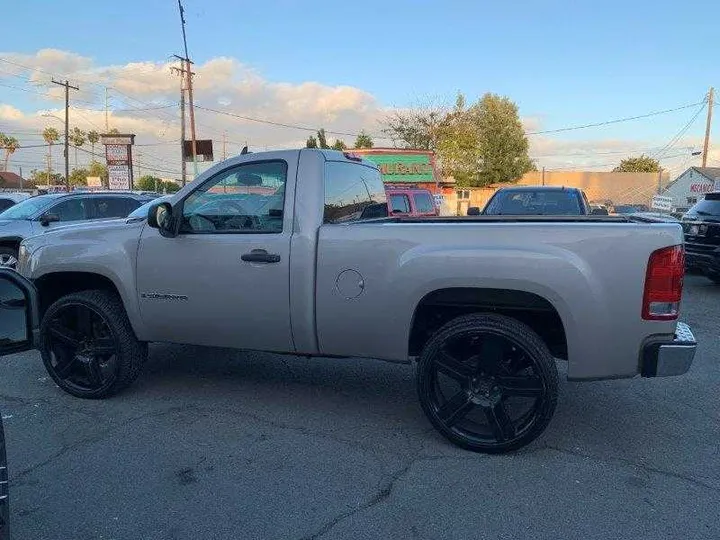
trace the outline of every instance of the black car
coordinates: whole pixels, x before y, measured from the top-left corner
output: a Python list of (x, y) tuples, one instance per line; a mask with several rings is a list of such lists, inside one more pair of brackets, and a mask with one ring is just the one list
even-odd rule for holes
[(468, 209), (468, 215), (563, 215), (567, 216), (588, 215), (607, 215), (607, 210), (603, 208), (592, 208), (583, 191), (577, 188), (556, 186), (516, 186), (500, 188), (496, 191), (481, 212), (475, 207)]
[(713, 192), (705, 195), (704, 199), (699, 201), (685, 213), (681, 221), (685, 237), (686, 266), (688, 270), (695, 271), (702, 273), (715, 282), (720, 284), (720, 192)]

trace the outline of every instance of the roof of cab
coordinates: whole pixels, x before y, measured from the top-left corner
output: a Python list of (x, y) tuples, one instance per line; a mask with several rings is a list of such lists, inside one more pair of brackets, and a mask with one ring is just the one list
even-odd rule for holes
[(513, 186), (502, 187), (497, 190), (515, 190), (520, 191), (524, 190), (541, 191), (563, 191), (578, 190), (580, 189), (575, 187), (559, 186), (544, 186), (522, 185), (517, 185)]

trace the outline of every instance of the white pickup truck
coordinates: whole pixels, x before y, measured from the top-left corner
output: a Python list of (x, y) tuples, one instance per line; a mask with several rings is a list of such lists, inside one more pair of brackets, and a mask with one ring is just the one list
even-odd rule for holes
[(306, 149), (241, 155), (214, 166), (171, 198), (151, 207), (148, 216), (63, 228), (24, 240), (19, 250), (18, 274), (6, 270), (0, 277), (2, 353), (38, 347), (49, 374), (62, 389), (78, 397), (104, 399), (134, 382), (147, 356), (147, 342), (173, 342), (331, 358), (362, 357), (416, 364), (419, 401), (430, 422), (453, 443), (474, 451), (501, 453), (524, 446), (544, 431), (554, 412), (558, 395), (557, 359), (567, 362), (569, 379), (579, 380), (680, 375), (689, 369), (697, 346), (688, 326), (678, 322), (683, 280), (683, 237), (680, 225), (635, 223), (624, 217), (574, 216), (480, 216), (476, 218), (388, 218), (384, 187), (377, 167), (349, 153)]

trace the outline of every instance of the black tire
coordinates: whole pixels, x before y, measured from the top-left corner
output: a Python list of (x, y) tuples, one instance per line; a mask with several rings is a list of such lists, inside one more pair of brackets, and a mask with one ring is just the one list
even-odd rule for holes
[[(45, 312), (40, 328), (40, 350), (43, 362), (49, 374), (60, 388), (73, 396), (89, 399), (100, 399), (109, 397), (128, 387), (137, 379), (147, 358), (147, 344), (138, 341), (133, 331), (121, 300), (113, 293), (101, 290), (88, 290), (67, 295), (54, 302)], [(89, 325), (90, 331), (83, 332), (80, 322), (71, 330), (74, 309), (78, 320), (87, 312), (92, 319)], [(93, 372), (94, 378), (88, 377), (86, 383), (78, 382), (78, 372), (81, 382), (83, 373)], [(92, 362), (94, 371), (87, 366)]]
[[(0, 266), (5, 267), (11, 268), (15, 268), (17, 264), (18, 256), (18, 249), (12, 247), (4, 246), (0, 246)], [(15, 262), (5, 262), (11, 259)]]
[[(494, 314), (473, 314), (456, 318), (445, 325), (433, 335), (424, 347), (419, 360), (417, 372), (417, 385), (420, 402), (424, 412), (432, 424), (440, 433), (457, 446), (471, 451), (496, 454), (513, 451), (530, 443), (546, 429), (554, 413), (558, 395), (558, 373), (555, 361), (543, 340), (528, 326), (512, 318)], [(514, 420), (507, 409), (511, 404), (516, 411), (527, 400), (533, 401), (530, 410)], [(452, 398), (446, 397), (442, 385), (449, 386), (457, 385), (461, 389), (452, 392)], [(487, 427), (478, 421), (477, 417), (487, 422)]]

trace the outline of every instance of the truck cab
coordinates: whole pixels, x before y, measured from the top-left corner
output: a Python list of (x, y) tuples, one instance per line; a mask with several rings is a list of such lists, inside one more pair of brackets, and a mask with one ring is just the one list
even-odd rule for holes
[(433, 216), (438, 216), (439, 212), (431, 192), (425, 189), (415, 188), (387, 187), (386, 192), (388, 200), (388, 206), (390, 211), (393, 216), (410, 216), (414, 217)]

